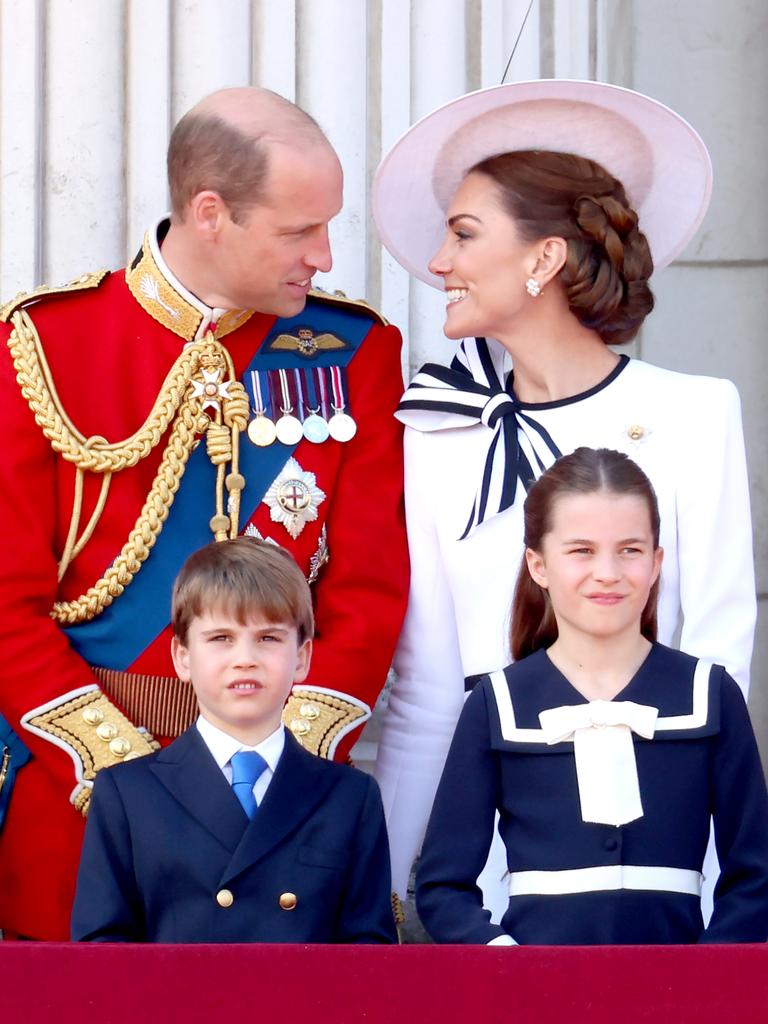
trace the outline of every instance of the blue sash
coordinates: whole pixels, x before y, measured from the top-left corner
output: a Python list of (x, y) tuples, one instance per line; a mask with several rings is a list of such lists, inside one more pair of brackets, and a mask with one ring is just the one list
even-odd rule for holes
[[(216, 469), (209, 461), (204, 444), (199, 444), (191, 456), (167, 520), (149, 556), (129, 586), (95, 619), (64, 628), (73, 647), (88, 663), (113, 670), (125, 671), (168, 625), (173, 582), (186, 558), (195, 550), (211, 542), (210, 519), (214, 511), (212, 503), (201, 501), (200, 496), (215, 494)], [(308, 365), (347, 366), (372, 327), (372, 319), (364, 313), (310, 300), (303, 312), (296, 317), (277, 320), (245, 371), (300, 367), (305, 369)], [(240, 471), (247, 481), (241, 499), (241, 522), (248, 523), (267, 490), (296, 447), (276, 442), (269, 447), (258, 448), (245, 441), (240, 444)], [(265, 351), (279, 334), (294, 334), (301, 327), (310, 327), (313, 332), (334, 334), (348, 344), (344, 349), (318, 353), (310, 360), (289, 351)]]

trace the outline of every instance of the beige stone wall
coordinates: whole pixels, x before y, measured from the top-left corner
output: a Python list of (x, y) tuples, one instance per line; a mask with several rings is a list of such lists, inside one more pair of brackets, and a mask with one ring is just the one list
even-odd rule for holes
[[(759, 612), (749, 705), (762, 750), (764, 765), (768, 767), (768, 480), (768, 344), (768, 120), (765, 113), (768, 94), (768, 8), (763, 0), (739, 0), (725, 5), (717, 0), (635, 0), (631, 13), (631, 84), (673, 107), (696, 126), (710, 149), (714, 167), (714, 191), (705, 223), (680, 260), (657, 276), (655, 287), (658, 305), (640, 338), (639, 351), (649, 361), (680, 370), (728, 377), (736, 383), (741, 395), (751, 486)], [(722, 558), (728, 558), (728, 538), (722, 538)]]

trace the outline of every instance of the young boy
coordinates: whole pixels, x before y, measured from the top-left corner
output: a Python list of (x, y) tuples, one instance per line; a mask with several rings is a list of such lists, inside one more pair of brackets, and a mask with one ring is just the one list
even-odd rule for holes
[(280, 713), (294, 683), (304, 681), (309, 671), (313, 630), (311, 595), (306, 581), (290, 555), (277, 546), (243, 537), (203, 547), (188, 559), (175, 582), (172, 606), (172, 654), (178, 676), (193, 685), (201, 711), (197, 723), (164, 750), (100, 771), (94, 784), (71, 922), (74, 941), (387, 943), (397, 941), (391, 907), (388, 847), (381, 800), (374, 779), (352, 768), (307, 753), (283, 727)]

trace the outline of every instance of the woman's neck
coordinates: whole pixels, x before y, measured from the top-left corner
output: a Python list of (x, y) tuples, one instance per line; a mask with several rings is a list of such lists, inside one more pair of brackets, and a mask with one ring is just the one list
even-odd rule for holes
[(583, 327), (571, 313), (547, 315), (543, 314), (522, 324), (518, 322), (513, 331), (495, 336), (511, 355), (514, 369), (514, 392), (519, 401), (527, 403), (551, 402), (569, 398), (588, 390), (603, 381), (616, 366), (619, 358), (603, 341), (595, 331)]
[(573, 632), (561, 626), (557, 641), (546, 651), (550, 659), (576, 690), (589, 700), (612, 700), (626, 686), (636, 673), (649, 653), (652, 644), (637, 630), (603, 638)]

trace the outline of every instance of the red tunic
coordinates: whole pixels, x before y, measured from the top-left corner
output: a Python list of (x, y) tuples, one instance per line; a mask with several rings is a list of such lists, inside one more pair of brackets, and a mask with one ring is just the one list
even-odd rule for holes
[[(20, 390), (7, 346), (0, 347), (0, 398), (6, 432), (0, 451), (0, 522), (5, 543), (0, 601), (0, 642), (4, 665), (0, 680), (0, 710), (30, 749), (34, 758), (19, 772), (0, 841), (0, 927), (40, 939), (66, 939), (84, 818), (68, 801), (76, 782), (69, 753), (19, 726), (25, 713), (96, 680), (49, 613), (55, 600), (77, 598), (100, 577), (124, 544), (150, 489), (166, 440), (136, 467), (114, 474), (106, 507), (94, 536), (57, 585), (57, 561), (64, 547), (72, 509), (75, 470), (51, 449)], [(407, 558), (402, 511), (401, 428), (392, 415), (401, 394), (400, 333), (371, 319), (370, 329), (347, 370), (350, 401), (359, 429), (351, 442), (300, 443), (293, 455), (303, 469), (313, 473), (326, 498), (295, 541), (261, 502), (252, 520), (257, 529), (290, 550), (306, 573), (325, 525), (330, 558), (314, 586), (317, 634), (309, 683), (351, 695), (372, 706), (384, 683), (403, 616), (407, 589)], [(27, 307), (40, 336), (61, 403), (79, 432), (122, 441), (145, 421), (168, 370), (182, 349), (183, 339), (150, 316), (129, 291), (123, 273), (113, 273), (96, 289), (51, 295)], [(275, 320), (257, 313), (223, 339), (240, 375)], [(167, 630), (133, 663), (132, 671), (173, 676)], [(86, 473), (83, 524), (98, 496), (100, 479)], [(345, 759), (358, 730), (341, 741), (335, 755)], [(6, 342), (12, 325), (0, 323), (0, 337)], [(212, 493), (199, 496), (214, 512)]]

